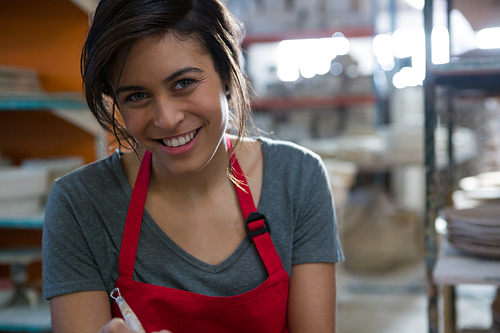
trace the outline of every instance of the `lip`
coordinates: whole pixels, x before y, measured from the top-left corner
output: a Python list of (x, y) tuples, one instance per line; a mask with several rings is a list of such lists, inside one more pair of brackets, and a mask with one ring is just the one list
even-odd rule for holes
[(160, 140), (157, 141), (157, 145), (166, 153), (173, 156), (185, 154), (189, 152), (193, 149), (197, 142), (199, 138), (199, 135), (202, 129), (203, 128), (198, 128), (196, 134), (190, 142), (184, 145), (176, 147), (170, 147), (163, 144), (158, 141)]

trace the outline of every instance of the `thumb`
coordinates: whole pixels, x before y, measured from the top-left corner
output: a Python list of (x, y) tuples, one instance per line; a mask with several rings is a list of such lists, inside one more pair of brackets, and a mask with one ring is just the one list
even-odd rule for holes
[(126, 324), (124, 320), (120, 318), (114, 318), (108, 322), (105, 326), (101, 328), (98, 333), (134, 333)]

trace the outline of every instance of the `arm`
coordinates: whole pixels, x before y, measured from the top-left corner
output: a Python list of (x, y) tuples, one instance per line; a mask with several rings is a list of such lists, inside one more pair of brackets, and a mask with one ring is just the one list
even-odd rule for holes
[[(50, 299), (50, 303), (53, 333), (134, 333), (125, 323), (124, 319), (118, 318), (112, 318), (109, 297), (106, 291), (87, 291), (62, 295)], [(166, 330), (162, 330), (156, 333), (172, 333)]]
[(109, 321), (111, 320), (111, 310), (109, 298), (106, 291), (84, 291), (86, 292), (71, 293), (51, 298), (50, 303), (53, 331), (55, 333), (95, 333)]
[(298, 332), (305, 333), (309, 332), (320, 333), (331, 333), (335, 332), (336, 318), (336, 283), (335, 264), (329, 263), (307, 263), (292, 266), (290, 281), (287, 320), (290, 333)]

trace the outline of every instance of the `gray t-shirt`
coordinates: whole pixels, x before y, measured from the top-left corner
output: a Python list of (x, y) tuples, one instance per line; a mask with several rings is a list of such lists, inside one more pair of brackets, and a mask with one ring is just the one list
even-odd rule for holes
[[(94, 290), (112, 290), (119, 276), (118, 267), (119, 251), (132, 189), (125, 176), (120, 161), (120, 153), (116, 152), (111, 156), (81, 168), (57, 180), (54, 185), (47, 204), (43, 234), (43, 292), (46, 299), (63, 294)], [(344, 259), (338, 236), (331, 190), (324, 165), (318, 155), (292, 143), (259, 138), (262, 145), (264, 162), (262, 187), (258, 210), (268, 218), (272, 240), (286, 270), (290, 275), (291, 265), (315, 262), (338, 262)], [(231, 296), (241, 294), (257, 287), (267, 278), (266, 270), (253, 244), (246, 237), (227, 259), (216, 265), (210, 265), (192, 256), (177, 245), (166, 235), (145, 211), (140, 232), (133, 280), (213, 296)]]

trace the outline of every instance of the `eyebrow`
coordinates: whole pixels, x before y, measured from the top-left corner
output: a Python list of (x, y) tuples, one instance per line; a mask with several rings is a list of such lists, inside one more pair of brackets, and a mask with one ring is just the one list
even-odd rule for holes
[[(168, 83), (189, 72), (203, 73), (203, 70), (200, 69), (196, 67), (187, 66), (178, 70), (169, 76), (162, 82), (167, 83)], [(122, 93), (120, 92), (132, 91), (143, 90), (146, 88), (141, 86), (136, 86), (130, 85), (132, 86), (120, 86), (117, 90), (117, 94)]]

